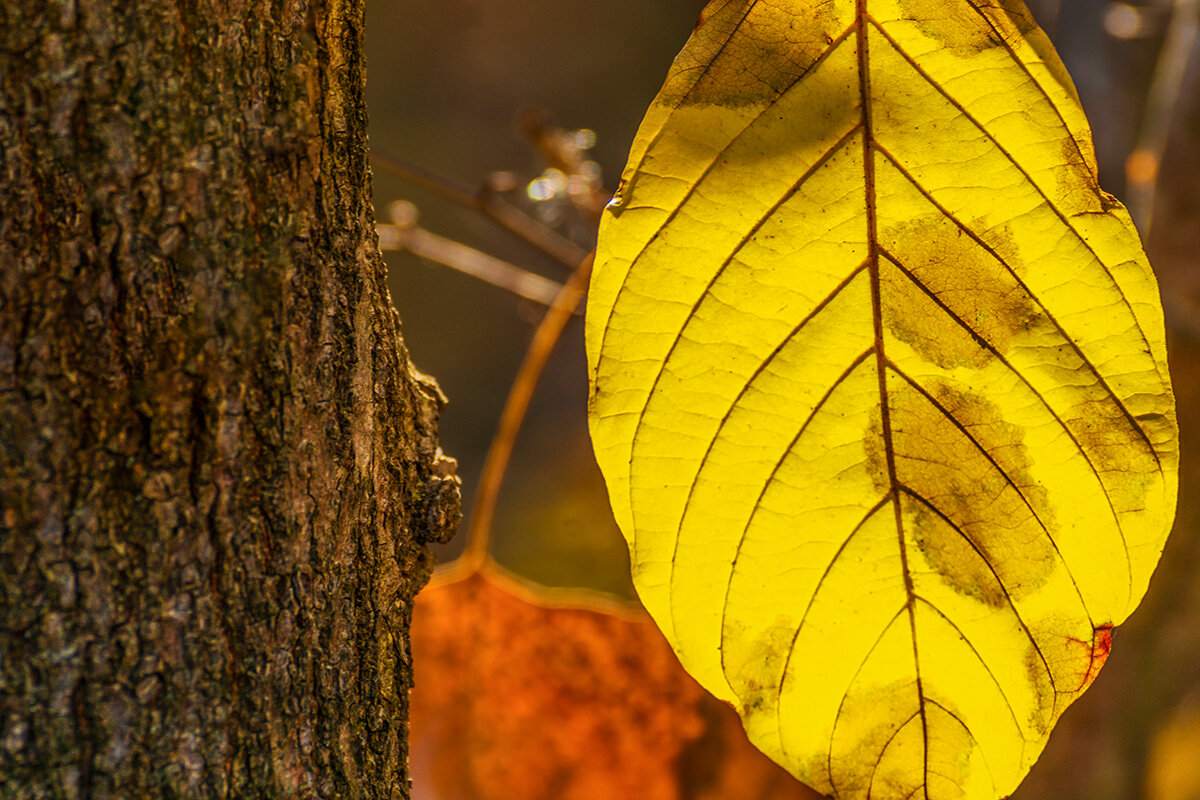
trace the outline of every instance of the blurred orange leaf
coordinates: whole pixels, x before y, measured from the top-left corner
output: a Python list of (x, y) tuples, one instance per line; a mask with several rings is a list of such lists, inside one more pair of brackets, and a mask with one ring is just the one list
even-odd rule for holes
[(478, 570), (455, 569), (439, 576), (417, 598), (412, 633), (415, 679), (412, 703), (411, 750), (414, 797), (418, 800), (609, 800), (630, 797), (649, 800), (802, 800), (818, 797), (748, 744), (735, 712), (706, 693), (683, 671), (666, 642), (645, 613), (583, 592), (550, 591), (521, 582), (489, 564)]

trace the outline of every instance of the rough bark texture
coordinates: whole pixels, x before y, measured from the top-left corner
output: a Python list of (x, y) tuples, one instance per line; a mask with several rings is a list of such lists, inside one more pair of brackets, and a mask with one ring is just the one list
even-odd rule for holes
[(405, 798), (410, 599), (430, 572), (423, 542), (445, 538), (458, 522), (457, 480), (436, 447), (437, 387), (410, 368), (373, 233), (363, 94), (362, 0), (5, 0), (0, 3), (0, 798)]

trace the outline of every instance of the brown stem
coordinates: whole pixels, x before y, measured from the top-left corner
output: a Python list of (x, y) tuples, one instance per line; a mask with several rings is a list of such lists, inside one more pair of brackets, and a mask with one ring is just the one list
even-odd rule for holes
[(461, 185), (390, 155), (372, 149), (371, 158), (374, 163), (396, 177), (426, 189), (462, 206), (482, 213), (506, 231), (561, 263), (573, 269), (583, 261), (587, 254), (582, 248), (498, 197), (486, 185), (478, 191), (473, 191)]
[(585, 296), (594, 258), (594, 252), (583, 258), (561, 289), (537, 328), (506, 400), (497, 430), (488, 451), (475, 500), (470, 515), (466, 548), (458, 562), (457, 569), (473, 571), (484, 566), (489, 559), (488, 546), (498, 495), (509, 463), (512, 451), (533, 394), (546, 364), (566, 325)]
[(376, 223), (380, 249), (407, 252), (424, 259), (435, 262), (545, 306), (550, 306), (562, 288), (561, 284), (448, 238), (440, 236), (422, 228), (417, 223), (416, 207), (404, 201), (398, 201), (392, 204), (394, 224)]

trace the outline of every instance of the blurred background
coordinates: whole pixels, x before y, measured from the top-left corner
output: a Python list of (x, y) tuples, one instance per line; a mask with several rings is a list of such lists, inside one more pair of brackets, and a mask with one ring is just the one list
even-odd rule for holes
[[(1144, 605), (1117, 633), (1112, 657), (1089, 693), (1064, 716), (1040, 762), (1014, 796), (1015, 800), (1200, 800), (1200, 455), (1200, 159), (1200, 54), (1194, 36), (1198, 0), (1156, 0), (1139, 5), (1092, 0), (1036, 0), (1029, 5), (1058, 48), (1076, 83), (1094, 130), (1102, 185), (1136, 210), (1164, 297), (1184, 456), (1178, 522)], [(606, 187), (614, 188), (639, 121), (705, 4), (703, 0), (372, 0), (368, 5), (368, 93), (372, 147), (474, 190), (496, 171), (511, 173), (509, 200), (590, 250), (594, 234), (563, 196), (564, 186), (522, 134), (516, 119), (526, 109), (544, 109), (565, 131), (587, 130), (577, 137)], [(624, 543), (614, 524), (588, 442), (582, 318), (568, 328), (536, 392), (500, 496), (490, 550), (511, 571), (547, 585), (592, 588), (632, 599)], [(543, 306), (407, 253), (387, 252), (393, 295), (403, 321), (405, 339), (418, 367), (436, 377), (450, 401), (440, 423), (443, 448), (458, 460), (467, 510), (505, 398)], [(416, 204), (419, 226), (561, 283), (569, 270), (506, 234), (479, 212), (466, 210), (376, 167), (376, 205), (382, 222), (397, 199)], [(438, 554), (451, 560), (464, 544), (462, 535)]]

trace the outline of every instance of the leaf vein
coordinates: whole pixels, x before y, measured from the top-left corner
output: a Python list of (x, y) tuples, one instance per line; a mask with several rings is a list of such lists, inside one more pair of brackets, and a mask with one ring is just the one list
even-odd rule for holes
[[(731, 30), (729, 34), (713, 54), (702, 66), (699, 73), (686, 91), (677, 102), (676, 108), (684, 104), (692, 95), (703, 79), (735, 38), (757, 4), (759, 0), (750, 0), (741, 17)], [(713, 14), (718, 13), (728, 5), (728, 1)], [(656, 136), (651, 142), (651, 146), (657, 142), (660, 137)]]
[(956, 523), (952, 520), (939, 508), (929, 500), (910, 488), (902, 485), (899, 489), (927, 507), (944, 521), (956, 532), (960, 535), (977, 554), (993, 575), (1004, 594), (1010, 608), (1029, 641), (1034, 648), (1045, 669), (1046, 673), (1055, 692), (1055, 710), (1057, 707), (1057, 697), (1058, 691), (1055, 681), (1054, 675), (1044, 654), (1018, 609), (1006, 587), (987, 558), (980, 552), (975, 544)]
[[(1148, 353), (1152, 352), (1147, 336), (1128, 298), (1107, 264), (1101, 259), (1087, 240), (1056, 204), (1047, 195), (1040, 185), (1017, 159), (996, 139), (994, 134), (982, 124), (914, 59), (899, 43), (886, 32), (880, 23), (872, 18), (870, 22), (889, 42), (898, 53), (905, 60), (940, 94), (992, 143), (1004, 157), (1024, 178), (1063, 225), (1091, 255), (1107, 276), (1132, 317)], [(899, 167), (898, 161), (889, 155), (890, 159)]]
[(921, 715), (921, 710), (918, 708), (897, 727), (888, 737), (883, 744), (882, 748), (873, 763), (869, 779), (867, 783), (867, 794), (868, 800), (871, 796), (873, 791), (874, 782), (880, 765), (884, 759), (887, 751), (898, 735), (910, 724)]
[(779, 689), (776, 698), (776, 717), (781, 751), (786, 751), (782, 738), (782, 716), (781, 712), (782, 698), (788, 672), (800, 634), (819, 593), (834, 566), (854, 537), (879, 510), (883, 508), (892, 498), (890, 492), (880, 499), (863, 517), (854, 527), (833, 555), (816, 584), (794, 633), (780, 674)]
[(978, 345), (996, 359), (1028, 388), (1045, 408), (1059, 427), (1068, 437), (1095, 477), (1112, 515), (1121, 541), (1127, 568), (1128, 592), (1132, 591), (1132, 564), (1124, 527), (1111, 496), (1097, 467), (1074, 433), (1040, 391), (989, 342), (978, 333), (950, 308), (915, 275), (896, 258), (885, 249), (880, 248), (883, 255), (899, 269), (928, 297), (975, 340)]
[(1045, 523), (1032, 505), (1023, 489), (1017, 485), (1008, 472), (997, 463), (992, 455), (978, 440), (970, 430), (922, 386), (894, 363), (888, 362), (891, 369), (915, 389), (944, 417), (960, 432), (964, 435), (1012, 489), (1016, 492), (1051, 544), (1068, 575), (1091, 624), (1095, 626), (1082, 592), (1068, 562), (1062, 554), (1057, 543)]
[(827, 755), (827, 770), (831, 784), (835, 790), (834, 797), (841, 796), (835, 781), (832, 767), (833, 761), (832, 751), (836, 738), (837, 728), (844, 710), (845, 703), (853, 686), (859, 675), (887, 633), (905, 611), (910, 610), (911, 602), (906, 602), (889, 620), (883, 628), (874, 642), (864, 655), (847, 686), (847, 690), (842, 697), (832, 725), (829, 740), (829, 749)]
[[(789, 189), (775, 204), (737, 243), (732, 251), (717, 268), (702, 292), (692, 305), (686, 317), (682, 320), (666, 354), (661, 360), (655, 376), (648, 391), (646, 400), (639, 411), (632, 439), (632, 447), (635, 447), (645, 419), (647, 409), (656, 392), (662, 377), (679, 343), (683, 340), (685, 331), (716, 283), (732, 263), (741, 250), (783, 204), (787, 202), (809, 177), (826, 164), (841, 147), (851, 138), (859, 126), (855, 126), (844, 135), (833, 145)], [(820, 310), (843, 287), (844, 282), (835, 287), (834, 292), (819, 303), (816, 310)]]
[(1018, 731), (1024, 740), (1024, 732), (1011, 701), (996, 677), (990, 666), (965, 632), (943, 611), (927, 599), (923, 597), (918, 597), (919, 600), (932, 610), (954, 629), (986, 671), (1003, 699), (1008, 710)]
[[(829, 43), (819, 56), (782, 91), (775, 97), (770, 99), (758, 113), (725, 146), (722, 152), (743, 136), (757, 123), (793, 88), (828, 58), (848, 37), (859, 26), (856, 20)], [(636, 262), (670, 225), (701, 184), (721, 162), (719, 153), (689, 186), (674, 208), (670, 211), (666, 219), (654, 232), (631, 260), (631, 264)], [(612, 320), (621, 297), (627, 289), (629, 282), (627, 278), (622, 283), (613, 299), (605, 322), (599, 350), (601, 360), (605, 357), (608, 350), (606, 343)], [(664, 123), (663, 127), (647, 146), (647, 153), (655, 145), (668, 126)]]
[[(986, 750), (981, 745), (974, 735), (972, 731), (958, 715), (935, 700), (929, 699), (928, 702), (939, 709), (950, 717), (959, 724), (978, 750), (986, 768), (989, 774), (989, 778), (992, 783), (994, 792), (995, 786), (995, 780), (987, 758)], [(930, 774), (935, 774), (953, 783), (953, 779), (940, 773), (930, 771)]]
[(1036, 78), (1026, 62), (1015, 50), (1007, 38), (1002, 34), (988, 14), (974, 2), (967, 3), (988, 25), (996, 35), (1001, 44), (1008, 53), (1012, 61), (1023, 71), (1047, 102), (1061, 123), (1066, 135), (1071, 141), (1082, 163), (1087, 163), (1079, 144), (1062, 114), (1058, 104), (1049, 94), (1040, 81)]
[[(724, 600), (722, 606), (722, 628), (723, 630), (728, 607), (731, 589), (738, 562), (754, 519), (760, 509), (763, 498), (774, 481), (775, 476), (810, 424), (840, 384), (875, 351), (873, 346), (859, 355), (834, 382), (815, 406), (803, 423), (766, 478), (739, 537), (724, 593)], [(722, 669), (725, 670), (724, 648), (722, 643)]]
[(1111, 387), (1095, 365), (1091, 362), (1075, 340), (1067, 334), (1059, 322), (1042, 301), (1016, 273), (1008, 263), (974, 231), (938, 202), (898, 161), (886, 148), (876, 141), (872, 146), (882, 155), (940, 212), (1001, 264), (1021, 287), (1036, 303), (1061, 336), (1063, 341), (1074, 351), (1095, 377), (1097, 382), (1117, 405), (1143, 443), (1147, 451), (1154, 459), (1162, 473), (1161, 459), (1146, 433), (1121, 397)]
[[(679, 522), (675, 532), (669, 578), (669, 586), (674, 587), (678, 550), (684, 522), (692, 503), (698, 481), (725, 426), (742, 399), (763, 371), (768, 367), (799, 331), (826, 308), (867, 266), (865, 260), (844, 279), (801, 320), (761, 363), (747, 380), (730, 406), (725, 411), (719, 421), (715, 432), (698, 464), (679, 517)], [(837, 381), (844, 380), (849, 372), (845, 372)], [(674, 625), (674, 604), (672, 604), (672, 621)]]

